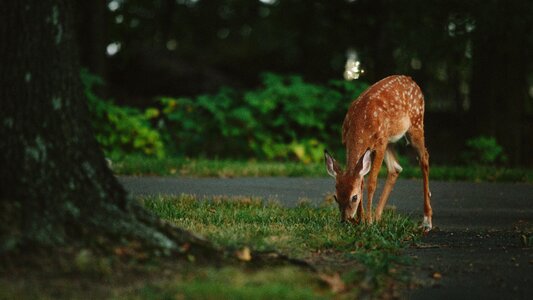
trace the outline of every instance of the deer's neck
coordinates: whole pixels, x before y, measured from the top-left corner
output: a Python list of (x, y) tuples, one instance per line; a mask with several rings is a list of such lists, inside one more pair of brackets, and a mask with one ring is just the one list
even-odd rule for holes
[(355, 174), (356, 170), (357, 169), (359, 160), (361, 159), (368, 148), (372, 148), (367, 145), (361, 144), (360, 144), (355, 141), (351, 141), (352, 145), (348, 145), (348, 142), (346, 147), (347, 151), (347, 161), (346, 159), (347, 165), (347, 169), (351, 174)]

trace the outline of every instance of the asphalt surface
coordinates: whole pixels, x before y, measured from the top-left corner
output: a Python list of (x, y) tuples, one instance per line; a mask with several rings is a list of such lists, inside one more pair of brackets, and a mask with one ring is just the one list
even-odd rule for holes
[[(533, 185), (522, 183), (476, 183), (431, 181), (429, 186), (432, 193), (433, 221), (434, 228), (419, 245), (408, 250), (408, 254), (415, 259), (417, 267), (412, 270), (418, 282), (418, 288), (405, 293), (408, 299), (531, 299), (533, 292), (533, 249), (531, 244), (533, 224)], [(330, 178), (240, 178), (229, 179), (197, 178), (125, 177), (119, 177), (122, 184), (133, 196), (148, 195), (169, 195), (192, 194), (200, 196), (249, 196), (278, 201), (286, 206), (293, 206), (302, 200), (318, 205), (334, 192), (334, 181)], [(388, 201), (388, 206), (394, 206), (398, 211), (421, 219), (423, 204), (421, 180), (405, 180), (399, 179)], [(383, 182), (380, 182), (375, 198), (377, 202)]]

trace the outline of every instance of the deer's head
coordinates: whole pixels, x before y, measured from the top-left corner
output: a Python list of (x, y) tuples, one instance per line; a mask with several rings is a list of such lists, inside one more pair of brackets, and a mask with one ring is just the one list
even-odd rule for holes
[(349, 170), (343, 171), (342, 169), (331, 155), (325, 150), (325, 161), (328, 174), (335, 178), (336, 182), (336, 193), (334, 197), (339, 206), (341, 217), (341, 221), (354, 222), (357, 211), (363, 197), (363, 177), (370, 171), (371, 161), (371, 151), (366, 151), (365, 153), (359, 160), (356, 166), (355, 170)]

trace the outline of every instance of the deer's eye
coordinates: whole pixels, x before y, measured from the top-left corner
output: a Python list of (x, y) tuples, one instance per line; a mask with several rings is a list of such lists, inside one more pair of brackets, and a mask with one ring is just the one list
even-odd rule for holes
[(353, 202), (357, 201), (358, 197), (358, 195), (354, 195), (354, 197), (353, 195), (351, 201)]

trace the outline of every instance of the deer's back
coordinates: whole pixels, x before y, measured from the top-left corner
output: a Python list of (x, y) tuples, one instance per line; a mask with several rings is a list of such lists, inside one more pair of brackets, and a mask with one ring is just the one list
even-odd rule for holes
[(357, 138), (362, 144), (367, 137), (374, 136), (382, 136), (385, 138), (399, 133), (406, 127), (416, 126), (423, 127), (424, 102), (422, 93), (419, 87), (410, 77), (401, 75), (394, 75), (385, 78), (371, 86), (364, 92), (351, 104), (344, 121), (343, 126), (343, 143)]

